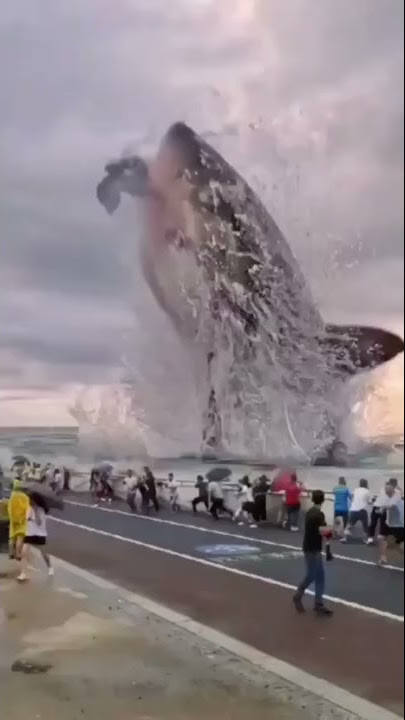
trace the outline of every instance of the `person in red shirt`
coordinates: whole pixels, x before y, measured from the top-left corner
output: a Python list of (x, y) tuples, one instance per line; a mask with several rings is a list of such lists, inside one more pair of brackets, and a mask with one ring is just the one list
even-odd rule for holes
[(299, 529), (298, 525), (299, 519), (299, 515), (301, 508), (301, 496), (302, 488), (298, 481), (297, 475), (294, 471), (291, 475), (290, 481), (285, 490), (285, 504), (287, 517), (284, 526), (293, 532), (297, 532)]

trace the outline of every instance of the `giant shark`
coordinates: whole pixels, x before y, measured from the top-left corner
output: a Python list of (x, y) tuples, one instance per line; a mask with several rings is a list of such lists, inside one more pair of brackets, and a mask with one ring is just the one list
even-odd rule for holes
[[(154, 157), (148, 161), (138, 156), (120, 158), (106, 165), (105, 175), (97, 187), (97, 197), (110, 215), (118, 208), (123, 193), (138, 201), (142, 219), (140, 258), (146, 280), (157, 302), (170, 318), (181, 337), (195, 349), (201, 361), (196, 360), (196, 376), (203, 386), (202, 422), (203, 446), (220, 450), (224, 440), (222, 409), (225, 405), (243, 412), (249, 405), (253, 390), (259, 398), (273, 376), (282, 404), (284, 398), (293, 399), (296, 409), (330, 395), (331, 387), (337, 388), (349, 377), (387, 362), (403, 351), (403, 339), (383, 329), (356, 325), (338, 325), (325, 322), (314, 302), (302, 272), (283, 234), (255, 192), (234, 168), (202, 137), (184, 123), (178, 122), (168, 129)], [(324, 427), (329, 427), (329, 441), (338, 430), (333, 413), (326, 411), (322, 409)], [(221, 353), (227, 353), (228, 363), (226, 376), (218, 370)]]

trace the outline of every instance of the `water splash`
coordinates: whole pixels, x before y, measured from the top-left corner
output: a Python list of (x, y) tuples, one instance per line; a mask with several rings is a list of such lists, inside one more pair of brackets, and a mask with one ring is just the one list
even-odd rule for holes
[[(128, 406), (128, 414), (136, 418), (148, 447), (158, 448), (152, 453), (165, 454), (198, 451), (201, 436), (212, 423), (215, 435), (221, 435), (220, 451), (256, 457), (289, 456), (296, 454), (307, 460), (319, 444), (324, 445), (335, 436), (341, 418), (351, 407), (342, 384), (334, 381), (314, 339), (314, 311), (300, 318), (300, 329), (294, 341), (284, 353), (277, 340), (284, 327), (291, 334), (299, 299), (281, 284), (277, 289), (278, 305), (275, 312), (269, 313), (268, 304), (257, 295), (252, 303), (232, 275), (233, 258), (240, 262), (241, 252), (233, 248), (227, 225), (214, 232), (201, 224), (191, 232), (200, 235), (199, 245), (189, 254), (184, 246), (185, 237), (179, 237), (177, 247), (170, 246), (161, 263), (159, 281), (172, 321), (182, 330), (180, 339), (166, 317), (156, 306), (139, 271), (138, 258), (132, 256), (133, 280), (134, 328), (128, 339), (125, 357), (125, 402)], [(262, 263), (269, 249), (259, 236), (256, 249), (261, 258), (258, 264), (262, 286), (273, 289), (277, 283), (271, 261)], [(252, 322), (249, 330), (249, 315), (258, 318), (259, 332)], [(135, 248), (138, 239), (131, 234), (131, 249)], [(216, 201), (215, 188), (211, 188), (214, 206)], [(211, 391), (215, 394), (210, 416)], [(207, 364), (213, 346), (216, 351)], [(297, 276), (300, 293), (304, 290)]]

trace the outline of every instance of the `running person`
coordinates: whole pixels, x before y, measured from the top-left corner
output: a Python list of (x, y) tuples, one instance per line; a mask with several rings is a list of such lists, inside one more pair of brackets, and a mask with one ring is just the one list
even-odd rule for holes
[(369, 526), (368, 532), (367, 545), (374, 545), (377, 527), (379, 531), (377, 537), (387, 537), (386, 528), (386, 510), (384, 506), (387, 500), (390, 496), (387, 492), (388, 483), (386, 483), (380, 492), (375, 498), (373, 503)]
[(93, 468), (91, 471), (90, 476), (89, 486), (90, 494), (91, 496), (96, 497), (98, 492), (99, 478), (99, 472), (97, 469)]
[(267, 519), (266, 499), (269, 488), (269, 482), (268, 478), (264, 475), (262, 475), (254, 482), (252, 490), (255, 504), (255, 521), (266, 521)]
[(388, 539), (393, 538), (397, 547), (403, 554), (404, 548), (404, 499), (396, 490), (396, 489), (389, 481), (386, 486), (386, 498), (380, 508), (386, 512), (385, 521), (380, 530), (379, 540), (378, 565), (383, 567), (387, 562)]
[(194, 513), (197, 513), (197, 508), (200, 503), (204, 504), (207, 510), (209, 509), (208, 483), (208, 480), (201, 475), (197, 475), (197, 481), (195, 487), (198, 491), (198, 496), (192, 500), (192, 508)]
[(9, 534), (9, 557), (21, 561), (24, 539), (27, 528), (27, 516), (30, 506), (30, 502), (27, 494), (20, 489), (20, 479), (15, 479), (13, 483), (13, 489), (8, 502)]
[(300, 510), (301, 510), (301, 500), (302, 488), (298, 481), (297, 475), (294, 471), (290, 476), (290, 481), (285, 490), (285, 499), (286, 519), (282, 526), (294, 532), (300, 531), (298, 526)]
[(210, 508), (210, 512), (212, 516), (215, 520), (218, 520), (218, 511), (229, 514), (233, 518), (233, 512), (224, 505), (224, 498), (222, 489), (217, 481), (211, 480), (208, 485), (208, 491), (209, 497), (211, 504)]
[(148, 494), (148, 511), (149, 509), (149, 504), (152, 503), (157, 513), (160, 509), (157, 497), (156, 485), (156, 481), (154, 476), (151, 470), (148, 466), (145, 466), (143, 479), (144, 479)]
[[(234, 514), (233, 519), (235, 521), (239, 521), (238, 524), (243, 526), (244, 522), (239, 518), (244, 517), (253, 529), (257, 527), (255, 515), (256, 515), (256, 508), (253, 496), (252, 485), (248, 476), (243, 476), (238, 493), (239, 506)], [(249, 516), (253, 517), (253, 522), (249, 522)]]
[(305, 519), (305, 525), (303, 545), (303, 549), (306, 567), (306, 575), (298, 587), (294, 595), (293, 600), (295, 606), (298, 612), (303, 613), (305, 610), (302, 600), (305, 592), (313, 583), (315, 587), (315, 599), (314, 610), (318, 615), (329, 616), (334, 612), (324, 605), (323, 597), (325, 588), (325, 577), (322, 553), (323, 537), (330, 537), (332, 533), (331, 529), (326, 527), (326, 521), (325, 516), (321, 509), (325, 499), (323, 491), (319, 490), (315, 490), (312, 494), (313, 507), (307, 512)]
[(123, 483), (125, 486), (127, 492), (126, 496), (126, 500), (132, 512), (136, 513), (137, 511), (136, 501), (137, 493), (137, 486), (138, 480), (134, 473), (132, 469), (128, 469), (125, 477)]
[(167, 486), (169, 491), (169, 499), (171, 510), (176, 513), (180, 508), (179, 501), (179, 483), (175, 479), (173, 473), (169, 473)]
[(369, 523), (369, 518), (368, 514), (371, 501), (371, 497), (367, 479), (361, 479), (358, 487), (354, 490), (349, 515), (349, 522), (345, 531), (345, 535), (341, 540), (341, 542), (347, 542), (347, 536), (350, 536), (354, 527), (360, 522), (362, 526), (364, 534), (364, 541), (367, 543)]
[(53, 576), (54, 572), (49, 555), (46, 553), (45, 548), (47, 541), (46, 515), (48, 514), (48, 509), (46, 504), (42, 498), (38, 493), (32, 493), (30, 497), (30, 507), (28, 511), (26, 533), (24, 540), (21, 563), (21, 571), (17, 578), (18, 581), (24, 581), (28, 580), (28, 564), (31, 552), (31, 547), (37, 547), (47, 567), (49, 576)]
[(334, 518), (336, 530), (341, 521), (343, 525), (343, 529), (345, 530), (347, 526), (349, 518), (349, 510), (352, 499), (352, 493), (347, 486), (345, 477), (339, 477), (338, 484), (333, 490), (334, 500)]

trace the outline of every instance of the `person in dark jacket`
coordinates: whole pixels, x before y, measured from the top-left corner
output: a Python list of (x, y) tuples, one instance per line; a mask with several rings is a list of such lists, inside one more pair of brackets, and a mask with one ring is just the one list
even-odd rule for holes
[(192, 501), (192, 507), (194, 512), (197, 512), (197, 507), (200, 503), (204, 504), (207, 510), (209, 509), (208, 483), (208, 481), (201, 475), (197, 475), (197, 481), (194, 487), (198, 490), (198, 494)]
[(70, 491), (70, 484), (71, 474), (68, 468), (64, 467), (63, 468), (63, 490), (66, 491)]
[(156, 483), (155, 478), (152, 472), (148, 466), (144, 466), (144, 478), (145, 482), (148, 492), (149, 500), (153, 505), (157, 513), (160, 509), (159, 504), (157, 498)]
[(93, 468), (91, 471), (89, 485), (90, 493), (92, 496), (96, 496), (98, 492), (99, 488), (99, 472), (97, 469)]
[(146, 514), (149, 512), (149, 501), (150, 501), (148, 488), (147, 486), (145, 477), (142, 475), (138, 480), (137, 485), (137, 489), (141, 495), (142, 507), (142, 512)]
[(253, 486), (253, 494), (254, 502), (255, 506), (254, 517), (257, 522), (262, 521), (266, 521), (267, 517), (266, 506), (266, 500), (267, 494), (269, 487), (269, 482), (268, 478), (264, 474), (257, 479)]

